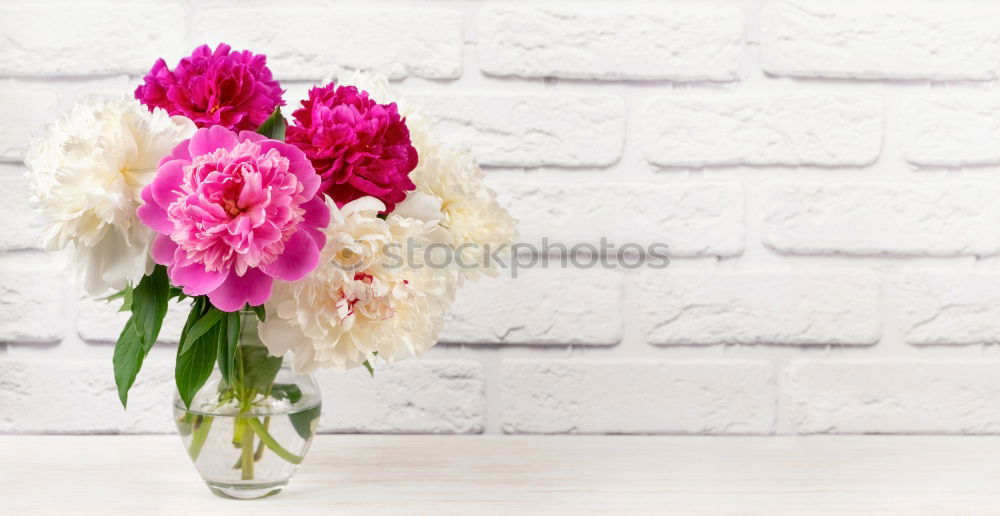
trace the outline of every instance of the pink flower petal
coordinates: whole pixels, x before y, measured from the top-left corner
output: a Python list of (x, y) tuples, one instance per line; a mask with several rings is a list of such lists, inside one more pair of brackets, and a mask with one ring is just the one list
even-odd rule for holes
[(304, 196), (304, 186), (290, 164), (297, 163), (307, 183), (318, 183), (319, 179), (302, 153), (290, 145), (247, 132), (239, 136), (220, 125), (198, 130), (187, 145), (192, 159), (163, 162), (154, 181), (141, 193), (145, 202), (138, 211), (142, 220), (159, 232), (153, 247), (154, 260), (170, 265), (168, 272), (172, 281), (190, 295), (210, 295), (219, 307), (238, 309), (246, 302), (260, 304), (268, 297), (274, 276), (291, 281), (302, 278), (317, 265), (325, 237), (319, 229), (329, 224), (330, 212), (322, 197)]
[(312, 164), (306, 159), (298, 161), (292, 161), (289, 166), (290, 171), (298, 178), (303, 187), (302, 195), (308, 198), (316, 196), (321, 186), (321, 178), (316, 172)]
[(296, 231), (285, 243), (284, 252), (274, 261), (264, 266), (264, 271), (270, 275), (286, 281), (296, 281), (302, 278), (316, 267), (319, 261), (319, 251), (316, 241), (303, 231)]
[(167, 236), (163, 234), (157, 234), (151, 246), (151, 255), (156, 263), (163, 265), (170, 265), (174, 263), (174, 256), (178, 246)]
[(317, 246), (318, 249), (322, 250), (325, 246), (327, 239), (326, 234), (321, 230), (309, 227), (306, 227), (305, 230), (311, 238), (312, 237)]
[(246, 51), (232, 51), (229, 45), (221, 43), (213, 50), (205, 45), (199, 47), (188, 57), (183, 58), (172, 71), (162, 59), (158, 60), (135, 91), (135, 97), (151, 109), (162, 108), (172, 115), (181, 115), (191, 120), (199, 127), (221, 126), (235, 130), (254, 130), (269, 116), (276, 106), (285, 104), (281, 98), (283, 91), (266, 65), (266, 57)]
[(303, 186), (302, 196), (309, 198), (313, 197), (319, 188), (321, 179), (306, 155), (297, 147), (275, 140), (267, 140), (261, 142), (262, 152), (266, 152), (271, 149), (277, 149), (283, 155), (289, 159), (289, 171), (295, 175)]
[[(417, 150), (412, 146), (409, 131), (395, 104), (379, 104), (366, 93), (353, 86), (339, 86), (331, 83), (323, 87), (312, 88), (308, 93), (308, 98), (302, 101), (302, 108), (293, 112), (293, 123), (287, 128), (286, 141), (302, 150), (309, 159), (321, 181), (320, 188), (340, 206), (355, 199), (368, 195), (380, 198), (386, 205), (386, 212), (391, 212), (395, 204), (405, 198), (406, 192), (414, 190), (415, 186), (408, 176), (418, 163)], [(313, 183), (302, 171), (300, 178), (308, 192)], [(289, 167), (299, 176), (294, 164)]]
[(161, 165), (172, 160), (179, 160), (190, 161), (191, 157), (188, 149), (190, 141), (190, 139), (186, 139), (175, 146), (171, 153), (161, 159), (159, 165)]
[(183, 180), (184, 174), (183, 166), (187, 163), (182, 160), (172, 160), (160, 165), (154, 180), (145, 190), (149, 190), (154, 201), (160, 206), (165, 208), (175, 201), (179, 194), (177, 187)]
[(239, 310), (247, 303), (253, 306), (261, 305), (270, 297), (273, 279), (258, 269), (252, 267), (241, 277), (234, 273), (230, 274), (223, 284), (208, 294), (210, 302), (222, 311), (231, 312)]
[(204, 295), (214, 291), (224, 282), (229, 274), (229, 271), (206, 271), (203, 265), (198, 263), (194, 263), (182, 266), (175, 263), (168, 271), (171, 279), (177, 285), (182, 286), (185, 294), (193, 296)]
[(314, 197), (300, 206), (305, 210), (303, 223), (316, 228), (324, 228), (328, 227), (331, 219), (331, 215), (328, 207), (324, 199), (325, 195), (321, 195)]
[(173, 225), (168, 218), (166, 211), (155, 202), (152, 198), (151, 186), (148, 186), (142, 190), (141, 194), (144, 204), (138, 207), (137, 211), (137, 215), (143, 223), (159, 233), (168, 233), (173, 230)]
[(198, 130), (191, 139), (189, 147), (189, 151), (193, 157), (211, 153), (221, 148), (227, 150), (231, 150), (237, 145), (238, 141), (237, 136), (232, 132), (221, 126), (216, 125), (208, 128), (203, 128)]
[(248, 140), (253, 141), (259, 141), (268, 139), (263, 135), (254, 131), (245, 130), (239, 132), (239, 139), (242, 141)]
[(262, 187), (262, 179), (260, 174), (256, 173), (249, 173), (244, 175), (244, 184), (238, 199), (238, 206), (243, 207), (249, 207), (266, 201), (268, 197), (268, 191)]

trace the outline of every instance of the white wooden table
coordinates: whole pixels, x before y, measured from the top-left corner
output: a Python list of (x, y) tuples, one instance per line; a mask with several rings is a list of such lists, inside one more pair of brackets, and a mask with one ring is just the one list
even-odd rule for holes
[(371, 436), (321, 435), (289, 487), (278, 496), (254, 501), (234, 501), (215, 497), (204, 487), (174, 436), (0, 436), (0, 514), (209, 514), (213, 515), (376, 514), (616, 514), (969, 514), (1000, 513), (1000, 437), (918, 437), (914, 436), (788, 437), (542, 436)]

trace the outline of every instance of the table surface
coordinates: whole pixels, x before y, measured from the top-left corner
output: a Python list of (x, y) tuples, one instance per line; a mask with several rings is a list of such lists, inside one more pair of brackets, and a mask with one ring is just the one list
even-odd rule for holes
[(176, 436), (0, 436), (0, 514), (241, 514), (475, 514), (835, 514), (979, 514), (1000, 512), (1000, 436), (895, 436), (725, 437), (667, 436), (446, 436), (320, 435), (290, 486), (277, 496), (253, 501), (226, 500), (210, 494), (189, 462)]

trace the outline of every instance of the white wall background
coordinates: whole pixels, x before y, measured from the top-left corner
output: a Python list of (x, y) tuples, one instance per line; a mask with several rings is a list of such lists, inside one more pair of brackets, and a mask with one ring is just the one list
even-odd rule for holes
[(312, 82), (342, 68), (373, 68), (390, 73), (404, 93), (440, 116), (446, 133), (472, 147), (521, 225), (524, 240), (668, 242), (676, 256), (667, 270), (539, 269), (466, 287), (440, 344), (421, 360), (404, 362), (376, 373), (322, 374), (326, 399), (323, 429), (336, 432), (641, 433), (990, 433), (1000, 431), (1000, 130), (1000, 3), (883, 1), (806, 3), (799, 1), (488, 3), (473, 0), (394, 2), (153, 1), (125, 2), (5, 0), (0, 7), (0, 251), (0, 432), (168, 432), (177, 321), (147, 360), (127, 413), (118, 407), (109, 360), (122, 320), (101, 303), (79, 298), (35, 245), (39, 222), (27, 205), (20, 161), (26, 139), (85, 92), (130, 90), (158, 56), (172, 64), (199, 43), (225, 41), (266, 55), (294, 105)]

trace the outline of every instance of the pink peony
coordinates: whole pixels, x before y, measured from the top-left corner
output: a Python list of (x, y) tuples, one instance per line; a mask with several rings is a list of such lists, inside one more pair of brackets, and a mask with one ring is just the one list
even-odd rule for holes
[(284, 105), (281, 95), (283, 91), (266, 66), (266, 57), (245, 51), (230, 52), (230, 46), (221, 42), (213, 52), (206, 44), (196, 48), (191, 56), (181, 59), (173, 71), (169, 70), (162, 58), (158, 60), (135, 91), (135, 97), (149, 108), (160, 107), (172, 115), (182, 115), (192, 120), (199, 127), (218, 125), (235, 130), (254, 130), (264, 122), (277, 106)]
[(409, 131), (395, 104), (377, 104), (367, 93), (352, 86), (337, 87), (332, 83), (324, 87), (311, 89), (301, 108), (293, 113), (294, 123), (287, 128), (286, 141), (298, 147), (307, 155), (322, 178), (322, 190), (340, 206), (360, 197), (371, 196), (378, 198), (386, 205), (386, 212), (392, 211), (395, 204), (403, 201), (407, 192), (416, 189), (408, 174), (417, 166), (417, 152), (411, 144)]
[(156, 262), (167, 266), (170, 279), (188, 295), (207, 295), (214, 306), (225, 311), (236, 311), (246, 304), (259, 305), (269, 299), (273, 278), (296, 282), (316, 267), (325, 239), (322, 229), (329, 224), (330, 212), (318, 190), (321, 182), (306, 156), (295, 147), (248, 131), (237, 134), (223, 127), (214, 126), (198, 130), (191, 138), (180, 143), (161, 161), (155, 179), (141, 193), (144, 203), (137, 211), (140, 220), (158, 233), (152, 245), (152, 256)]

